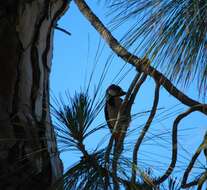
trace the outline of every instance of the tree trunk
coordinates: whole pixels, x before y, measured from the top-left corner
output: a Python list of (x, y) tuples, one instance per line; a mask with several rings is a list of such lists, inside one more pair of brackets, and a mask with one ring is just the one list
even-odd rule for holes
[(51, 185), (62, 173), (63, 168), (58, 154), (54, 132), (51, 122), (49, 107), (49, 76), (51, 65), (54, 27), (57, 21), (67, 9), (66, 1), (62, 0), (6, 0), (0, 2), (0, 101), (0, 189), (5, 190), (42, 190), (48, 189)]

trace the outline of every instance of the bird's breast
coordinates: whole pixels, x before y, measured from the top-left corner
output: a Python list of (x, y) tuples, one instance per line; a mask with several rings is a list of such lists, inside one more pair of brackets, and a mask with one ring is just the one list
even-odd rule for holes
[(107, 110), (109, 119), (110, 126), (113, 128), (114, 124), (115, 125), (117, 117), (117, 115), (119, 111), (121, 105), (121, 101), (116, 101), (113, 103), (115, 103), (114, 105), (110, 105), (108, 102), (107, 106)]

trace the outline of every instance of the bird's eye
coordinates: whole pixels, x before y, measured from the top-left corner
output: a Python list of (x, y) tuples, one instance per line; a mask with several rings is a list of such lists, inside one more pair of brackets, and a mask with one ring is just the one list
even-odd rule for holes
[(110, 89), (108, 90), (108, 94), (112, 96), (116, 96), (116, 92), (114, 90)]

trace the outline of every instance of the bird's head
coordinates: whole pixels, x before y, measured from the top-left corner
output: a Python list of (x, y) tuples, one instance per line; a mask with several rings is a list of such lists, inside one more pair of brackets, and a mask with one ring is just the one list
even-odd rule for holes
[(113, 84), (109, 86), (106, 91), (106, 96), (109, 97), (119, 97), (127, 94), (126, 93), (126, 92), (122, 90), (122, 88), (120, 86)]

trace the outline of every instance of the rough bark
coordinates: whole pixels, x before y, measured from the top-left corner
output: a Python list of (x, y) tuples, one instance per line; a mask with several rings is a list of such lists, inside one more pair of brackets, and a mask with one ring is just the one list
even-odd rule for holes
[(1, 64), (0, 75), (0, 166), (0, 189), (9, 190), (17, 189), (26, 190), (48, 189), (53, 182), (62, 174), (62, 166), (57, 149), (54, 132), (51, 126), (51, 120), (49, 112), (49, 76), (52, 56), (53, 34), (54, 27), (57, 21), (67, 8), (66, 2), (62, 0), (9, 0), (0, 2), (0, 60)]

